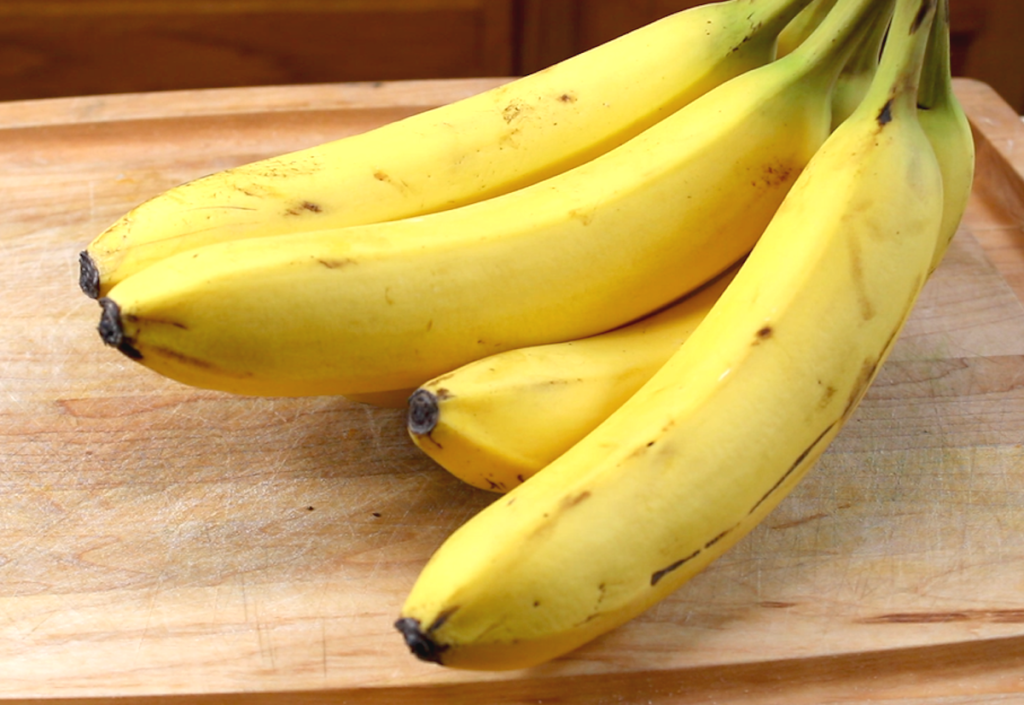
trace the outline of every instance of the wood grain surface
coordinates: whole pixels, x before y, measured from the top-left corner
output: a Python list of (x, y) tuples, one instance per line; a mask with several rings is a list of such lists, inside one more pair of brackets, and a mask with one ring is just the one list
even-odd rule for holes
[(806, 480), (755, 532), (679, 592), (641, 617), (561, 660), (529, 671), (495, 674), (452, 671), (415, 661), (391, 625), (418, 571), (436, 545), (494, 496), (465, 487), (421, 455), (405, 437), (401, 414), (332, 398), (254, 399), (191, 389), (156, 376), (103, 346), (95, 331), (99, 308), (77, 290), (77, 252), (100, 230), (137, 203), (175, 184), (228, 166), (341, 137), (495, 85), (498, 79), (194, 91), (0, 104), (0, 289), (5, 305), (0, 349), (0, 697), (53, 703), (122, 696), (121, 702), (280, 703), (873, 703), (1010, 703), (1024, 695), (1024, 124), (986, 85), (962, 80), (956, 84), (976, 130), (979, 176), (966, 220), (864, 404)]

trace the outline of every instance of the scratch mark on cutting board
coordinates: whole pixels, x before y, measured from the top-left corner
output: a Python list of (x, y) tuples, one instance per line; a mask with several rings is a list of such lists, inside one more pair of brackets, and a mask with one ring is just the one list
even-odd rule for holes
[(325, 680), (327, 679), (328, 673), (328, 660), (327, 637), (327, 633), (325, 620), (322, 618), (320, 619), (321, 637), (322, 667), (322, 673)]
[(1024, 608), (1020, 609), (968, 610), (935, 612), (913, 612), (889, 613), (863, 618), (856, 621), (863, 624), (924, 624), (962, 622), (1014, 623), (1024, 623)]

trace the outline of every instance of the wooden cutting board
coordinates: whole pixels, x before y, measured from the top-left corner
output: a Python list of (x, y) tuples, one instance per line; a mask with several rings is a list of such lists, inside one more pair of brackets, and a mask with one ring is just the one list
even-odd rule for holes
[(392, 626), (406, 593), (433, 548), (494, 496), (462, 485), (419, 454), (404, 435), (402, 414), (332, 398), (252, 399), (190, 389), (158, 377), (103, 346), (95, 332), (99, 308), (77, 290), (77, 252), (100, 230), (140, 201), (182, 181), (247, 161), (341, 137), (496, 85), (498, 79), (202, 91), (0, 104), (0, 288), (6, 308), (0, 338), (0, 698), (74, 699), (118, 695), (130, 703), (200, 696), (198, 702), (742, 703), (999, 701), (1024, 691), (1024, 125), (986, 85), (962, 80), (956, 85), (978, 133), (978, 175), (974, 199), (960, 232), (862, 407), (805, 482), (749, 538), (652, 611), (562, 660), (530, 671), (499, 674), (457, 672), (415, 661)]

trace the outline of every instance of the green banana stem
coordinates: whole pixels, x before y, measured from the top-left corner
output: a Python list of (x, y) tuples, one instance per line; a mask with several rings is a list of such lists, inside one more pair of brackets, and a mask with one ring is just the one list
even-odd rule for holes
[(873, 73), (877, 70), (885, 37), (887, 33), (892, 17), (892, 7), (888, 11), (880, 12), (873, 20), (870, 28), (845, 68), (843, 72), (854, 73)]
[[(767, 35), (779, 34), (792, 24), (795, 18), (809, 6), (822, 0), (748, 0), (752, 5), (749, 17), (750, 26)], [(833, 3), (837, 0), (828, 0)]]
[(882, 127), (899, 115), (916, 115), (919, 89), (925, 52), (934, 18), (937, 0), (896, 0), (894, 16), (885, 42), (875, 80), (870, 87), (863, 104), (877, 111), (876, 120)]
[(881, 50), (892, 16), (892, 8), (891, 3), (888, 7), (881, 9), (873, 19), (866, 33), (862, 38), (852, 57), (840, 74), (833, 90), (832, 111), (832, 129), (836, 128), (850, 116), (862, 102), (877, 71)]
[[(807, 70), (806, 79), (809, 90), (832, 91), (840, 73), (881, 10), (891, 7), (892, 0), (837, 0), (836, 4), (814, 31), (795, 51), (777, 62), (779, 65), (802, 62)], [(833, 57), (827, 60), (822, 57)]]
[(931, 28), (919, 87), (918, 106), (923, 109), (941, 108), (954, 100), (951, 69), (949, 29), (950, 25), (950, 15), (949, 0), (941, 0)]
[(791, 53), (809, 37), (822, 22), (835, 5), (838, 0), (813, 0), (801, 10), (781, 32), (778, 41), (777, 57), (780, 58)]

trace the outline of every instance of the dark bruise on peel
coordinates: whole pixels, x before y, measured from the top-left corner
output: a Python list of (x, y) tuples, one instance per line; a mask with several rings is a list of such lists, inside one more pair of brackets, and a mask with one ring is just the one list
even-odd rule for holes
[(440, 645), (421, 629), (420, 621), (412, 618), (401, 618), (394, 623), (395, 628), (402, 634), (406, 644), (414, 655), (422, 661), (442, 664), (441, 654), (449, 647), (445, 645)]
[(891, 122), (893, 118), (892, 115), (892, 109), (893, 99), (890, 98), (883, 106), (877, 116), (876, 120), (880, 126), (884, 126)]
[(96, 299), (99, 297), (100, 281), (99, 271), (89, 253), (83, 250), (79, 255), (79, 263), (80, 267), (79, 284), (81, 289), (89, 298)]

